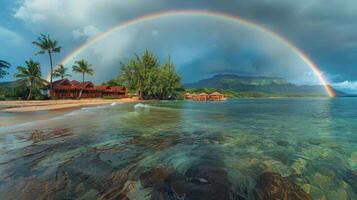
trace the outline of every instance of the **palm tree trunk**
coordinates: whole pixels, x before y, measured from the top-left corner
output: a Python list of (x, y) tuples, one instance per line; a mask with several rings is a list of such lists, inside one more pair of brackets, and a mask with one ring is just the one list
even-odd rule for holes
[(50, 87), (52, 90), (52, 86), (53, 74), (53, 69), (52, 56), (50, 51), (48, 51), (48, 52), (50, 59), (51, 72), (50, 77)]
[(138, 94), (139, 92), (139, 99), (142, 100), (143, 98), (143, 94), (141, 90), (139, 90)]
[(29, 93), (27, 99), (28, 100), (30, 100), (32, 96), (32, 86), (30, 86), (29, 89)]
[(78, 99), (80, 99), (82, 95), (84, 87), (84, 73), (82, 73), (82, 88), (79, 95)]

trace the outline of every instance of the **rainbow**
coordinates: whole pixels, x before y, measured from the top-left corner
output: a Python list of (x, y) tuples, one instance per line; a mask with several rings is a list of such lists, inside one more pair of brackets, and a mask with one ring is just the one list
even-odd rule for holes
[(308, 56), (289, 41), (282, 36), (256, 23), (249, 21), (238, 16), (231, 15), (224, 13), (208, 11), (196, 10), (174, 10), (172, 11), (168, 11), (155, 13), (142, 16), (135, 18), (119, 24), (96, 36), (77, 48), (63, 59), (60, 64), (66, 64), (73, 59), (79, 54), (96, 43), (100, 41), (115, 32), (137, 24), (156, 19), (164, 17), (187, 16), (195, 16), (212, 17), (230, 21), (234, 22), (238, 22), (249, 27), (267, 34), (271, 37), (281, 42), (294, 52), (298, 56), (308, 65), (324, 87), (327, 93), (331, 97), (335, 96), (334, 92), (323, 75), (318, 67)]

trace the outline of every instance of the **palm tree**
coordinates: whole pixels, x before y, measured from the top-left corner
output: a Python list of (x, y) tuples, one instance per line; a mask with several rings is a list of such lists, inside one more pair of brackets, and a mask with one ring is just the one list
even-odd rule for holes
[(50, 86), (52, 89), (53, 72), (53, 68), (52, 53), (58, 53), (61, 51), (61, 47), (59, 46), (58, 45), (56, 40), (52, 40), (49, 35), (40, 34), (42, 35), (39, 37), (38, 37), (37, 41), (35, 41), (31, 42), (41, 50), (36, 53), (37, 54), (43, 54), (47, 53), (49, 55), (51, 68), (50, 81)]
[(8, 74), (6, 71), (6, 69), (7, 69), (11, 66), (10, 63), (7, 62), (3, 60), (0, 60), (0, 78), (2, 78)]
[(85, 74), (92, 75), (94, 74), (94, 70), (90, 67), (93, 66), (87, 62), (88, 61), (81, 59), (83, 60), (76, 61), (72, 68), (72, 71), (76, 73), (81, 73), (82, 75), (82, 88), (79, 95), (78, 99), (80, 99), (84, 88)]
[(30, 100), (32, 96), (33, 89), (42, 86), (46, 85), (48, 82), (45, 80), (41, 78), (41, 68), (40, 63), (36, 62), (35, 62), (31, 59), (27, 61), (25, 61), (26, 65), (26, 67), (20, 66), (17, 67), (18, 72), (14, 75), (16, 79), (17, 78), (20, 78), (19, 83), (27, 87), (29, 91), (28, 95), (27, 100)]
[(59, 78), (64, 79), (66, 77), (71, 77), (71, 75), (66, 73), (66, 71), (69, 69), (63, 66), (65, 65), (60, 64), (54, 71), (53, 76), (56, 77), (61, 77)]

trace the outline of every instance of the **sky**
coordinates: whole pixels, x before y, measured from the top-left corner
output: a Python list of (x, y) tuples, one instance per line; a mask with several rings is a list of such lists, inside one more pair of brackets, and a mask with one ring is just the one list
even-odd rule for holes
[[(50, 71), (48, 57), (44, 55), (34, 55), (37, 49), (31, 44), (41, 33), (48, 34), (62, 45), (62, 51), (53, 57), (56, 65), (76, 48), (112, 27), (132, 19), (152, 13), (174, 10), (195, 10), (219, 12), (241, 17), (273, 31), (286, 39), (306, 54), (317, 64), (328, 81), (336, 89), (350, 93), (357, 93), (357, 2), (353, 0), (329, 0), (328, 2), (320, 0), (298, 0), (294, 1), (278, 0), (199, 0), (195, 1), (175, 0), (27, 0), (0, 0), (1, 5), (0, 20), (0, 59), (8, 61), (12, 64), (9, 75), (0, 81), (13, 81), (13, 74), (16, 70), (16, 66), (23, 65), (25, 60), (33, 59), (41, 63), (44, 76)], [(282, 77), (295, 84), (319, 84), (318, 80), (307, 65), (290, 49), (280, 41), (273, 38), (267, 34), (238, 22), (233, 22), (212, 17), (192, 16), (163, 17), (126, 27), (112, 34), (84, 51), (65, 65), (70, 69), (75, 60), (84, 58), (93, 65), (96, 75), (87, 79), (100, 83), (115, 77), (119, 71), (120, 62), (127, 62), (135, 53), (140, 54), (146, 49), (153, 51), (162, 62), (170, 56), (183, 78), (183, 82), (192, 82), (218, 74), (236, 74), (246, 76), (263, 76)]]

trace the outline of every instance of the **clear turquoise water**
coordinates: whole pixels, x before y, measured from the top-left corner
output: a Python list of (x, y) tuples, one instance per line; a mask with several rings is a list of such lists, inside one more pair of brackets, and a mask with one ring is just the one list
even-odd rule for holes
[(288, 99), (256, 99), (234, 100), (223, 102), (190, 102), (186, 101), (168, 102), (155, 102), (136, 104), (121, 104), (76, 110), (53, 118), (14, 126), (0, 127), (0, 199), (11, 199), (19, 196), (26, 199), (47, 197), (95, 199), (104, 194), (112, 185), (105, 181), (117, 171), (124, 175), (123, 187), (116, 192), (125, 192), (130, 199), (149, 199), (150, 188), (141, 188), (139, 178), (141, 173), (156, 166), (163, 166), (184, 174), (192, 165), (202, 165), (223, 168), (228, 172), (229, 179), (238, 191), (243, 190), (248, 191), (245, 197), (251, 200), (256, 178), (264, 172), (276, 172), (290, 179), (315, 199), (357, 199), (357, 98), (302, 98)]

